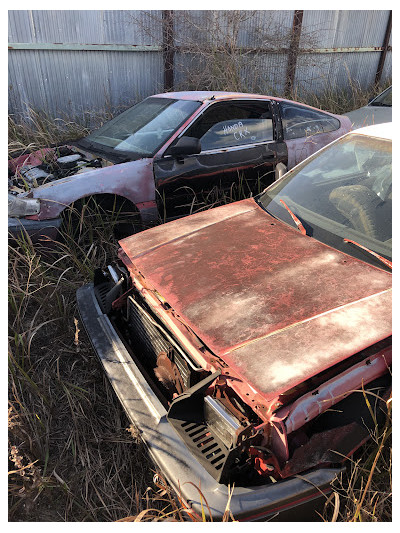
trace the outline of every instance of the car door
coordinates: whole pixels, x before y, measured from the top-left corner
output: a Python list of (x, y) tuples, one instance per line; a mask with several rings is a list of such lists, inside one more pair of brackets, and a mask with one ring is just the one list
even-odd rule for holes
[(324, 112), (289, 102), (280, 102), (279, 106), (281, 113), (283, 136), (288, 149), (288, 162), (287, 169), (291, 168), (305, 159), (321, 148), (347, 132), (349, 130), (342, 127), (340, 120), (336, 117)]
[(287, 158), (286, 147), (282, 140), (277, 138), (273, 106), (269, 100), (237, 100), (212, 103), (204, 111), (179, 137), (193, 137), (200, 140), (202, 152), (173, 158), (167, 149), (163, 156), (154, 160), (154, 176), (159, 195), (169, 207), (210, 190), (215, 186), (226, 190), (231, 188), (233, 183), (244, 188), (244, 194), (262, 188), (273, 181), (273, 171), (277, 162)]

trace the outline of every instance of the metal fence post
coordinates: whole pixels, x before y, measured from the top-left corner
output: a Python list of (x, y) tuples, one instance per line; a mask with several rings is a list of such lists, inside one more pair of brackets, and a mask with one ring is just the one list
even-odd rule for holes
[(295, 10), (294, 15), (291, 36), (290, 46), (288, 54), (288, 60), (286, 77), (285, 90), (285, 96), (288, 97), (292, 96), (294, 84), (296, 68), (297, 59), (299, 50), (299, 45), (302, 26), (303, 16), (304, 10)]
[(164, 73), (164, 90), (169, 91), (173, 90), (174, 82), (174, 35), (173, 14), (173, 10), (162, 10), (163, 44), (163, 51)]
[(388, 45), (391, 33), (392, 25), (392, 11), (390, 11), (387, 25), (383, 45), (382, 44), (383, 50), (380, 57), (376, 73), (375, 80), (375, 85), (378, 85), (381, 79), (382, 74), (388, 49)]

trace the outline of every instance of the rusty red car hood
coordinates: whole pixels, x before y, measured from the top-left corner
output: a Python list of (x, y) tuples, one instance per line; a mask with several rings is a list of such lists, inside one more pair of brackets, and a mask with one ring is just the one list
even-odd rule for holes
[(288, 388), (391, 334), (391, 274), (360, 261), (302, 234), (268, 215), (254, 200), (248, 199), (165, 224), (120, 241), (121, 247), (149, 284), (161, 294), (182, 319), (215, 354), (221, 356), (262, 393), (268, 396)]

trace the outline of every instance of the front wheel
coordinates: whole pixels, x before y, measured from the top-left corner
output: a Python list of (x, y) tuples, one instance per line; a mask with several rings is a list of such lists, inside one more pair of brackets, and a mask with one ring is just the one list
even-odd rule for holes
[(126, 199), (115, 195), (103, 195), (99, 196), (92, 196), (81, 199), (72, 204), (64, 210), (63, 215), (62, 233), (66, 237), (73, 240), (77, 244), (81, 246), (89, 245), (100, 242), (116, 242), (120, 239), (126, 237), (143, 229), (142, 223), (139, 211), (133, 203)]

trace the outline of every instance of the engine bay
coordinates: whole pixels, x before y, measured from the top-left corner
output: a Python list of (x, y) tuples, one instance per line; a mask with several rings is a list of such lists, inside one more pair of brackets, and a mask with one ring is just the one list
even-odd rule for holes
[(107, 162), (102, 159), (77, 148), (73, 146), (66, 145), (22, 155), (9, 161), (8, 180), (8, 186), (10, 194), (16, 194), (42, 185), (56, 180), (85, 172), (106, 166)]

